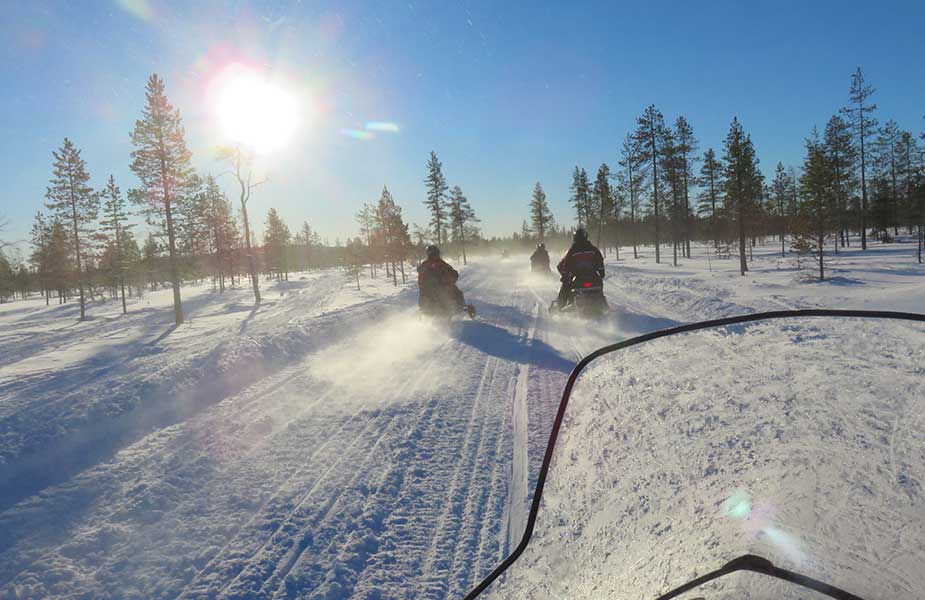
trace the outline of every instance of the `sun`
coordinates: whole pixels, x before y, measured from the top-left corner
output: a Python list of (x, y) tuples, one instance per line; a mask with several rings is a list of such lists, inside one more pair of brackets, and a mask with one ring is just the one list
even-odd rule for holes
[(245, 68), (228, 68), (220, 79), (215, 110), (218, 121), (224, 133), (233, 143), (247, 146), (261, 154), (273, 152), (282, 148), (291, 140), (300, 123), (300, 108), (296, 97), (281, 86), (266, 79), (256, 72)]

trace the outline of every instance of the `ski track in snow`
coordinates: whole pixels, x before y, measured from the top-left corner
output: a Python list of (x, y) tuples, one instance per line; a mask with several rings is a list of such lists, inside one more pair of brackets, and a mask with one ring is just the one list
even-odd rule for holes
[[(521, 539), (536, 478), (566, 378), (574, 362), (601, 345), (681, 322), (748, 311), (819, 305), (811, 296), (788, 294), (778, 281), (755, 280), (762, 291), (751, 295), (744, 283), (696, 270), (621, 261), (604, 283), (612, 313), (604, 322), (591, 324), (549, 315), (546, 308), (558, 290), (557, 280), (527, 275), (525, 258), (463, 268), (461, 286), (480, 313), (476, 322), (455, 322), (449, 330), (429, 329), (415, 318), (413, 289), (388, 299), (338, 293), (343, 284), (286, 292), (239, 325), (239, 338), (259, 346), (294, 328), (302, 332), (288, 363), (259, 373), (259, 379), (129, 443), (116, 452), (0, 511), (0, 599), (53, 598), (315, 599), (459, 598), (499, 563)], [(66, 380), (66, 392), (37, 405), (0, 375), (0, 425), (16, 435), (16, 419), (35, 424), (38, 432), (75, 410), (75, 397), (100, 393), (110, 375), (123, 387), (134, 362), (128, 356), (120, 363), (87, 361)], [(906, 432), (920, 430), (920, 403), (911, 402), (883, 428), (889, 441), (891, 478), (898, 479), (917, 450), (901, 446)], [(25, 343), (7, 365), (31, 366), (61, 331), (47, 330), (30, 342), (25, 334), (8, 342)], [(142, 320), (104, 322), (91, 341), (130, 335)], [(147, 378), (168, 379), (178, 364), (151, 357), (142, 363)], [(850, 505), (813, 506), (823, 529), (834, 527)], [(210, 339), (166, 338), (189, 358), (207, 350)], [(40, 327), (43, 309), (15, 315)], [(621, 411), (603, 396), (598, 400), (618, 419)], [(82, 338), (73, 333), (60, 346), (78, 347)], [(817, 487), (824, 485), (822, 473), (811, 469)], [(38, 371), (31, 385), (44, 385)]]

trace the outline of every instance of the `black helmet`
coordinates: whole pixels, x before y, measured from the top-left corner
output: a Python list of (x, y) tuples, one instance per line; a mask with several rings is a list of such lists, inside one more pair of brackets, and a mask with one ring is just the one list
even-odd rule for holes
[(545, 249), (545, 244), (542, 242), (540, 242), (537, 244), (537, 248), (540, 249)]
[(439, 248), (435, 245), (432, 244), (426, 247), (426, 255), (429, 259), (438, 258), (440, 257), (440, 252)]
[(573, 242), (588, 242), (588, 234), (585, 228), (579, 226), (575, 231), (573, 237)]

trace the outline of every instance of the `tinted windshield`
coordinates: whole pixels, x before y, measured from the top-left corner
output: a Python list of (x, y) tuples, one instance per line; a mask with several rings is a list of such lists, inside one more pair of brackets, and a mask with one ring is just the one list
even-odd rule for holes
[[(923, 481), (925, 477), (925, 421), (923, 417), (925, 330), (922, 326), (869, 320), (817, 320), (769, 322), (669, 337), (601, 357), (581, 375), (571, 398), (551, 466), (534, 537), (523, 556), (491, 591), (493, 598), (654, 598), (743, 554), (758, 554), (778, 565), (830, 583), (865, 598), (911, 597), (925, 586), (925, 575), (920, 567), (925, 556)], [(802, 588), (754, 573), (736, 573), (681, 596), (755, 598), (816, 598)]]

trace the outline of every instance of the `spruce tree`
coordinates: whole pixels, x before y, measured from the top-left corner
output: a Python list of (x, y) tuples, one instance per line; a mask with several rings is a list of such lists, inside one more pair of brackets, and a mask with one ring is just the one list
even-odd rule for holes
[(180, 290), (179, 254), (177, 247), (177, 234), (174, 213), (177, 200), (184, 192), (192, 174), (190, 163), (191, 154), (186, 145), (185, 133), (179, 111), (171, 105), (165, 93), (164, 81), (154, 73), (149, 79), (146, 88), (146, 103), (142, 118), (136, 122), (131, 138), (133, 146), (131, 169), (141, 181), (142, 187), (133, 191), (132, 198), (145, 207), (149, 224), (159, 228), (166, 235), (170, 274), (173, 293), (175, 323), (179, 326), (184, 320)]
[(424, 181), (427, 188), (427, 198), (424, 203), (431, 215), (430, 226), (435, 236), (435, 242), (439, 244), (444, 243), (447, 235), (446, 228), (446, 195), (448, 188), (445, 177), (442, 172), (442, 165), (435, 152), (431, 151), (427, 166), (428, 174)]
[(126, 202), (112, 175), (110, 175), (106, 187), (100, 194), (103, 200), (103, 217), (100, 222), (102, 232), (114, 253), (114, 263), (113, 275), (119, 286), (122, 302), (123, 314), (127, 314), (125, 286), (125, 244), (134, 225), (127, 222), (129, 214), (126, 208)]
[(859, 66), (853, 76), (849, 93), (850, 104), (842, 110), (850, 122), (856, 137), (860, 158), (861, 198), (859, 221), (860, 223), (862, 250), (867, 250), (867, 239), (866, 235), (868, 202), (866, 165), (867, 167), (866, 153), (868, 137), (872, 134), (877, 124), (876, 120), (868, 115), (876, 110), (877, 106), (869, 101), (876, 89), (866, 83), (862, 71)]
[(88, 184), (89, 178), (85, 162), (81, 157), (80, 152), (69, 139), (65, 138), (62, 148), (53, 152), (54, 160), (53, 175), (46, 192), (47, 206), (61, 221), (69, 224), (72, 249), (76, 265), (76, 278), (79, 291), (80, 309), (80, 320), (85, 320), (85, 252), (89, 249), (94, 231), (94, 224), (97, 218), (99, 206), (99, 197)]
[(553, 221), (553, 217), (548, 204), (545, 193), (540, 182), (536, 182), (534, 190), (531, 198), (530, 207), (532, 230), (536, 235), (538, 241), (544, 242), (549, 228)]

